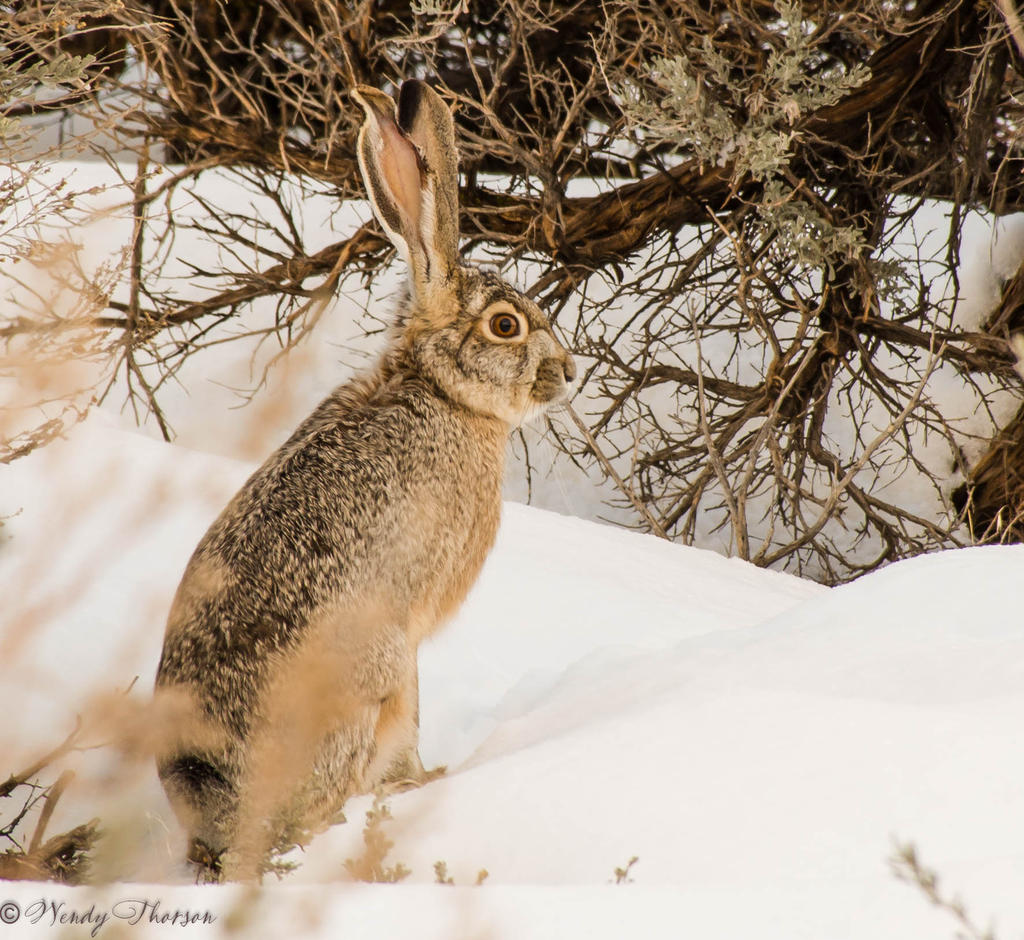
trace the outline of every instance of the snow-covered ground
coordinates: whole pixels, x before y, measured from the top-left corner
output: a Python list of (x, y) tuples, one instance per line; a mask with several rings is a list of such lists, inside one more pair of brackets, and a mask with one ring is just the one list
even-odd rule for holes
[[(182, 839), (147, 760), (119, 757), (109, 748), (72, 754), (65, 762), (79, 773), (49, 824), (51, 834), (98, 815), (117, 836), (97, 861), (98, 871), (122, 879), (101, 889), (0, 882), (0, 903), (15, 901), (22, 915), (2, 936), (88, 936), (96, 920), (59, 935), (61, 914), (111, 914), (97, 935), (164, 936), (178, 927), (114, 917), (138, 911), (125, 901), (159, 902), (158, 915), (184, 909), (218, 918), (212, 925), (193, 924), (185, 936), (216, 936), (238, 924), (243, 936), (470, 937), (931, 938), (953, 936), (956, 921), (890, 872), (894, 840), (911, 841), (983, 928), (994, 918), (1001, 939), (1024, 933), (1024, 796), (1020, 734), (1024, 713), (1024, 638), (1020, 606), (1024, 547), (971, 549), (914, 559), (835, 590), (638, 534), (508, 503), (499, 540), (470, 599), (451, 626), (421, 650), (422, 752), (426, 765), (447, 764), (448, 774), (420, 790), (390, 797), (389, 864), (402, 863), (413, 873), (399, 885), (354, 885), (343, 862), (360, 854), (365, 797), (348, 804), (348, 820), (314, 840), (292, 874), (259, 888), (191, 886), (178, 863)], [(194, 542), (252, 466), (124, 431), (100, 413), (64, 441), (1, 470), (0, 619), (0, 776), (20, 769), (66, 734), (90, 697), (111, 692), (142, 707), (151, 686), (169, 600)], [(436, 861), (444, 861), (456, 887), (433, 884)], [(629, 884), (612, 883), (634, 855)]]

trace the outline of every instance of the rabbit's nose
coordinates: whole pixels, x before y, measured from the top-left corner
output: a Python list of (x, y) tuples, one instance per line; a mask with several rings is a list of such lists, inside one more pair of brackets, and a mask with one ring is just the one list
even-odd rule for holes
[(577, 373), (576, 367), (572, 356), (567, 354), (563, 362), (563, 372), (564, 378), (567, 383), (571, 383), (575, 380)]

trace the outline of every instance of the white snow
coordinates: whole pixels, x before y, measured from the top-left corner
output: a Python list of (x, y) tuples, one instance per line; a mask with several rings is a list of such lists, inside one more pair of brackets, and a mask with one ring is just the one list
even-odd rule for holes
[[(80, 775), (59, 804), (48, 831), (57, 832), (95, 816), (129, 834), (98, 866), (125, 879), (100, 889), (3, 882), (0, 899), (17, 902), (23, 915), (3, 936), (55, 936), (61, 915), (34, 904), (44, 898), (64, 902), (61, 912), (126, 912), (128, 899), (159, 900), (159, 912), (212, 912), (214, 925), (193, 924), (186, 936), (214, 936), (241, 917), (243, 936), (594, 937), (906, 938), (951, 936), (956, 923), (888, 870), (894, 839), (911, 841), (983, 928), (995, 917), (1000, 938), (1024, 931), (1024, 801), (1020, 731), (1024, 714), (1024, 642), (1020, 606), (1024, 546), (970, 549), (913, 559), (835, 590), (646, 536), (508, 503), (498, 543), (467, 603), (451, 625), (421, 650), (422, 752), (426, 765), (448, 764), (447, 775), (419, 790), (390, 797), (390, 863), (403, 862), (413, 873), (399, 885), (356, 885), (346, 879), (343, 861), (360, 853), (365, 797), (349, 802), (348, 821), (319, 836), (280, 884), (271, 879), (260, 889), (190, 886), (177, 860), (182, 840), (148, 762), (116, 757), (109, 748), (74, 754), (65, 762)], [(127, 699), (143, 703), (151, 686), (171, 594), (197, 538), (253, 465), (154, 441), (101, 418), (78, 428), (67, 440), (0, 470), (0, 595), (4, 600), (0, 639), (1, 775), (21, 768), (65, 735), (90, 694), (124, 690), (139, 676)], [(149, 908), (139, 923), (120, 922), (127, 936), (164, 936), (173, 928), (149, 922)], [(458, 887), (431, 884), (437, 860), (444, 860)], [(613, 884), (613, 871), (635, 857), (630, 884)], [(114, 935), (113, 917), (97, 934)], [(66, 935), (88, 936), (89, 923)]]

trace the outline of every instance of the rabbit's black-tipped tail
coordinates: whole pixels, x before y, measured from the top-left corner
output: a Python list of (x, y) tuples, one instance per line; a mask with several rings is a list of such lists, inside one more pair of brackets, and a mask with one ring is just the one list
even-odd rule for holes
[(202, 880), (220, 880), (220, 857), (230, 844), (232, 826), (236, 817), (238, 795), (234, 786), (214, 764), (204, 757), (193, 754), (177, 755), (159, 764), (158, 772), (171, 806), (189, 835), (188, 861), (199, 864)]

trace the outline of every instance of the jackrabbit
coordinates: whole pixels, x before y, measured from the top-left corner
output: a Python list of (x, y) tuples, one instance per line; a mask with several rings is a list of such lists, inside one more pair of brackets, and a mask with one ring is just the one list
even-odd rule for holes
[(244, 485), (202, 539), (189, 562), (171, 608), (156, 683), (159, 694), (183, 702), (188, 717), (157, 758), (167, 796), (190, 835), (190, 856), (215, 877), (251, 877), (268, 850), (325, 825), (352, 795), (382, 786), (416, 785), (429, 778), (418, 757), (417, 645), (457, 610), (477, 576), (498, 530), (505, 445), (509, 431), (564, 398), (576, 369), (537, 305), (493, 274), (462, 264), (459, 257), (457, 153), (452, 115), (434, 89), (419, 80), (403, 83), (397, 103), (379, 90), (359, 85), (352, 94), (366, 112), (358, 140), (358, 161), (376, 218), (409, 267), (409, 285), (385, 350), (375, 368), (336, 389)]

